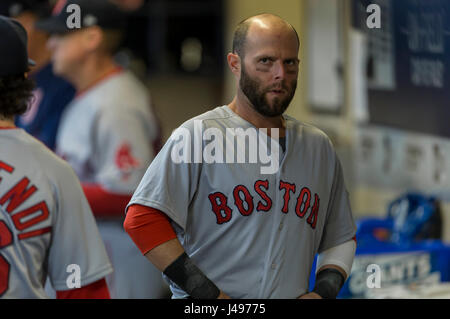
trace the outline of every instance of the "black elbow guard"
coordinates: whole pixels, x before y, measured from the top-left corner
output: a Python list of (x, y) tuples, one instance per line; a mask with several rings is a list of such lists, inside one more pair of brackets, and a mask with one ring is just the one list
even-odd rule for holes
[(341, 272), (332, 268), (328, 268), (321, 271), (317, 274), (314, 290), (313, 291), (325, 299), (335, 299), (337, 296), (345, 281), (345, 279)]

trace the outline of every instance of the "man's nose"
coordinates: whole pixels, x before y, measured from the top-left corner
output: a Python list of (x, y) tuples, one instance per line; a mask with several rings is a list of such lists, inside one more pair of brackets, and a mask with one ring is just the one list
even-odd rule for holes
[(286, 75), (286, 71), (284, 63), (281, 61), (276, 61), (274, 64), (273, 73), (276, 80), (282, 80), (284, 79)]

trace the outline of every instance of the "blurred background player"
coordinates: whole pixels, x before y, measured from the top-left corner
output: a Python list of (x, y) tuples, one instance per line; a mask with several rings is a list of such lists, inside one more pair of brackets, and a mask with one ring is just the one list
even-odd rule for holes
[[(30, 62), (27, 53), (27, 37), (25, 29), (16, 21), (0, 15), (0, 190), (0, 298), (48, 298), (43, 287), (48, 274), (58, 298), (110, 298), (105, 276), (112, 272), (112, 267), (109, 261), (90, 208), (77, 178), (70, 166), (52, 153), (41, 143), (14, 124), (14, 117), (26, 111), (34, 84), (27, 76)], [(79, 286), (76, 278), (72, 281), (69, 275), (76, 274), (79, 269)], [(67, 283), (78, 285), (73, 287)]]
[(29, 133), (40, 140), (53, 150), (55, 146), (56, 134), (61, 115), (65, 107), (74, 97), (75, 90), (68, 82), (57, 76), (53, 73), (50, 52), (46, 45), (49, 36), (46, 32), (36, 29), (34, 25), (37, 20), (50, 16), (52, 7), (49, 0), (8, 0), (3, 3), (3, 12), (21, 23), (27, 31), (28, 37), (28, 52), (31, 59), (36, 62), (36, 66), (31, 70), (29, 76), (36, 84), (30, 104), (29, 110), (23, 115), (16, 118), (16, 125), (24, 129)]
[[(126, 15), (110, 1), (63, 1), (56, 4), (52, 17), (38, 22), (37, 27), (50, 33), (49, 46), (52, 52), (53, 71), (73, 84), (77, 92), (75, 98), (66, 109), (62, 117), (56, 140), (56, 152), (69, 162), (81, 180), (84, 191), (98, 222), (98, 226), (114, 268), (114, 273), (106, 279), (113, 298), (160, 298), (166, 296), (167, 288), (156, 268), (148, 268), (148, 263), (123, 230), (124, 210), (147, 167), (157, 153), (160, 142), (159, 126), (153, 113), (147, 88), (130, 72), (119, 67), (113, 57), (121, 42)], [(73, 11), (66, 9), (72, 4), (78, 4), (81, 13), (79, 28), (69, 29), (67, 23)]]

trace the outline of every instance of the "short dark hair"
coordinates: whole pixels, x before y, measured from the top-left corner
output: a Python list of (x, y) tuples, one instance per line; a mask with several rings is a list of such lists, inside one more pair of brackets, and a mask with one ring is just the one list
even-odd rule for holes
[(250, 19), (245, 19), (238, 24), (235, 30), (233, 39), (232, 50), (233, 53), (237, 54), (242, 57), (244, 56), (244, 48), (249, 28), (251, 23), (250, 24)]
[[(248, 31), (250, 27), (251, 23), (251, 19), (254, 17), (250, 17), (241, 21), (237, 26), (234, 32), (232, 48), (232, 52), (239, 55), (242, 59), (244, 57), (245, 53), (244, 47), (246, 42)], [(295, 34), (298, 42), (299, 47), (300, 45), (300, 40), (297, 32), (294, 27), (290, 24), (289, 23), (287, 24), (291, 27)]]
[(102, 50), (108, 54), (109, 54), (113, 55), (117, 53), (121, 47), (122, 44), (124, 39), (124, 33), (122, 30), (114, 29), (102, 29), (103, 33), (103, 40), (101, 46)]
[(15, 116), (24, 114), (28, 110), (29, 101), (32, 96), (32, 91), (34, 88), (34, 82), (26, 77), (22, 74), (23, 75), (11, 75), (0, 77), (0, 118), (8, 119)]

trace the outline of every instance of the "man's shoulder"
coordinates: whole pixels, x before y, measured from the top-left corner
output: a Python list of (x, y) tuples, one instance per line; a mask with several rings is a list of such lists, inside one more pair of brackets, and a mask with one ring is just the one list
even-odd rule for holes
[(150, 111), (149, 105), (151, 104), (149, 89), (128, 70), (124, 70), (97, 86), (93, 88), (84, 95), (76, 99), (74, 103), (86, 105), (97, 110), (97, 112), (105, 112), (109, 114), (113, 111), (115, 112), (136, 110), (148, 112)]
[(321, 129), (314, 125), (300, 121), (291, 116), (287, 115), (284, 115), (285, 119), (290, 123), (291, 127), (295, 128), (295, 130), (301, 134), (306, 134), (309, 136), (307, 137), (312, 137), (326, 141), (330, 141), (330, 139), (328, 135)]
[(335, 148), (331, 139), (323, 130), (319, 128), (314, 125), (302, 122), (290, 116), (285, 116), (285, 118), (289, 124), (291, 132), (293, 132), (296, 139), (302, 143), (308, 145), (314, 149), (319, 149), (326, 152), (329, 156), (330, 155), (335, 153)]
[(226, 106), (219, 106), (212, 109), (194, 117), (184, 122), (180, 127), (182, 128), (186, 128), (190, 130), (194, 129), (196, 123), (202, 123), (201, 125), (203, 126), (208, 125), (208, 122), (213, 121), (218, 121), (227, 119), (234, 116), (228, 111), (228, 110)]
[(46, 176), (51, 179), (53, 175), (56, 179), (58, 176), (62, 179), (67, 178), (74, 173), (70, 165), (64, 160), (58, 156), (43, 143), (23, 130), (20, 130), (16, 136), (15, 147), (15, 151), (23, 156), (27, 158), (28, 164), (36, 167), (37, 170), (46, 175)]
[(133, 72), (127, 69), (123, 69), (117, 76), (112, 78), (111, 84), (115, 86), (119, 86), (124, 88), (125, 89), (130, 89), (134, 91), (132, 92), (138, 92), (142, 94), (145, 94), (148, 90), (148, 89), (145, 85), (145, 83), (140, 80)]

